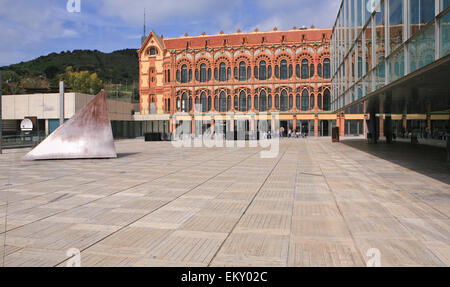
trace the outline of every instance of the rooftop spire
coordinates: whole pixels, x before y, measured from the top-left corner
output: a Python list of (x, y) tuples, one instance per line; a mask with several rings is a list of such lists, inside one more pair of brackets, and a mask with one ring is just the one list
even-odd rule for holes
[(146, 10), (144, 7), (144, 19), (143, 32), (144, 32), (142, 37), (141, 40), (141, 45), (143, 44), (147, 36), (146, 31)]

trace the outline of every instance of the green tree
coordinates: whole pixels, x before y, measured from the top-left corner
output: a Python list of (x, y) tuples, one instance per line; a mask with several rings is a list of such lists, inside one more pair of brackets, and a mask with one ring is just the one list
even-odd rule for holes
[(101, 81), (96, 73), (91, 74), (87, 71), (74, 72), (71, 66), (66, 68), (65, 74), (60, 77), (61, 80), (65, 81), (66, 85), (70, 86), (74, 92), (86, 93), (91, 94), (97, 94), (103, 87), (103, 82)]

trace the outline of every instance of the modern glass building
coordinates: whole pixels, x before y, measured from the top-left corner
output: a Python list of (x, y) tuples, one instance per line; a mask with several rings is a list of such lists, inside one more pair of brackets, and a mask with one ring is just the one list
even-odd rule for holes
[(332, 32), (330, 52), (332, 61), (331, 68), (332, 79), (331, 84), (332, 94), (331, 105), (333, 110), (343, 114), (365, 112), (366, 118), (379, 119), (368, 124), (368, 133), (376, 134), (375, 139), (386, 129), (393, 129), (393, 132), (401, 133), (408, 129), (408, 125), (415, 125), (414, 120), (419, 120), (421, 136), (425, 129), (432, 134), (432, 119), (438, 129), (448, 128), (450, 106), (449, 99), (450, 95), (449, 91), (450, 17), (450, 0), (343, 0)]

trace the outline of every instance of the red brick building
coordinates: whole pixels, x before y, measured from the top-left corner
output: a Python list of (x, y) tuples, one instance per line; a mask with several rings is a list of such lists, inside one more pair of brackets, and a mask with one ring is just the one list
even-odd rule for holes
[[(281, 124), (286, 130), (290, 128), (317, 136), (330, 134), (332, 125), (336, 124), (336, 115), (331, 112), (329, 43), (332, 29), (294, 29), (283, 31), (258, 32), (244, 33), (239, 31), (233, 34), (227, 34), (192, 36), (166, 39), (152, 31), (143, 43), (139, 51), (140, 71), (140, 116), (142, 120), (162, 120), (169, 121), (169, 131), (173, 132), (178, 121), (192, 121), (192, 133), (200, 133), (194, 122), (194, 113), (202, 113), (211, 123), (213, 128), (215, 117), (224, 116), (229, 112), (236, 112), (242, 120), (248, 113), (249, 129), (254, 129), (258, 120), (270, 120), (270, 112), (278, 112)], [(174, 113), (178, 115), (175, 120)]]

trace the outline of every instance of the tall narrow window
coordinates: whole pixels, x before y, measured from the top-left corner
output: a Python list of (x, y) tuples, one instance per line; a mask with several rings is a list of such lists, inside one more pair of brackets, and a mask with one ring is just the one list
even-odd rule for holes
[(297, 94), (296, 97), (296, 107), (299, 111), (301, 108), (301, 101), (300, 94)]
[(231, 100), (231, 96), (228, 96), (227, 99), (227, 111), (230, 111), (231, 109), (232, 104)]
[(323, 110), (328, 111), (330, 110), (331, 106), (330, 107), (331, 101), (330, 92), (327, 88), (324, 92), (323, 97)]
[(309, 77), (309, 64), (308, 60), (304, 59), (302, 62), (302, 67), (301, 74), (302, 72), (301, 78), (304, 79), (308, 79)]
[(237, 111), (239, 110), (239, 102), (238, 97), (236, 94), (234, 97), (234, 110)]
[(246, 104), (246, 95), (244, 91), (241, 91), (239, 97), (239, 102), (240, 110), (241, 112), (245, 112), (246, 110), (247, 105)]
[(261, 80), (265, 80), (267, 79), (266, 64), (266, 63), (263, 59), (261, 62), (260, 60), (259, 67), (259, 79)]
[(211, 81), (212, 75), (211, 76), (212, 73), (211, 68), (208, 68), (208, 81)]
[(259, 108), (259, 101), (258, 94), (255, 94), (254, 99), (254, 107), (257, 112)]
[(311, 64), (310, 67), (310, 77), (313, 77), (315, 73), (315, 69), (314, 64)]
[(181, 73), (181, 83), (187, 83), (188, 79), (188, 73), (187, 66), (185, 63), (183, 66), (182, 64)]
[(222, 112), (226, 112), (227, 108), (226, 107), (226, 97), (225, 92), (222, 91), (220, 94), (220, 98), (219, 111)]
[(304, 89), (302, 93), (302, 111), (308, 111), (309, 109), (309, 93), (307, 89)]
[(203, 113), (207, 112), (207, 102), (206, 93), (204, 92), (202, 92), (200, 99), (201, 110)]
[(200, 82), (206, 82), (207, 80), (206, 68), (206, 64), (204, 62), (202, 65), (201, 63), (200, 70)]
[(192, 97), (189, 97), (189, 106), (188, 111), (192, 111), (193, 105)]
[(310, 108), (311, 110), (314, 109), (315, 101), (314, 96), (315, 95), (311, 93), (310, 96)]
[(322, 69), (322, 65), (323, 64), (319, 63), (317, 68), (318, 76), (321, 77), (323, 76)]
[(286, 60), (282, 60), (280, 63), (280, 79), (285, 80), (288, 78), (288, 71), (287, 62)]
[(326, 58), (323, 62), (323, 78), (328, 79), (330, 78), (330, 59)]
[(282, 90), (281, 95), (281, 109), (279, 110), (283, 111), (287, 111), (288, 109), (288, 98), (286, 90)]
[(289, 110), (292, 110), (293, 106), (293, 96), (291, 93), (289, 96)]
[(181, 111), (183, 112), (187, 112), (188, 110), (188, 105), (187, 94), (185, 93), (184, 92), (182, 96), (181, 107)]
[(260, 94), (260, 111), (262, 112), (267, 111), (267, 95), (265, 91), (263, 89)]
[(246, 72), (247, 74), (246, 67), (246, 63), (243, 61), (242, 60), (239, 64), (239, 80), (241, 81), (245, 81), (246, 79)]
[(275, 77), (278, 78), (280, 77), (279, 72), (279, 66), (277, 65), (275, 65)]
[(220, 62), (219, 71), (219, 80), (222, 82), (226, 81), (226, 65), (223, 61), (221, 64)]
[(318, 97), (318, 107), (321, 111), (323, 107), (322, 106), (322, 96), (319, 92)]
[(290, 63), (289, 68), (289, 73), (288, 78), (290, 79), (293, 75), (293, 67)]
[(270, 93), (268, 96), (268, 110), (271, 110), (272, 108), (272, 96)]
[(296, 66), (296, 77), (299, 78), (301, 77), (300, 66), (298, 63)]
[(252, 103), (251, 96), (252, 95), (248, 94), (247, 99), (247, 111), (250, 111), (252, 107)]
[(272, 78), (272, 68), (270, 64), (268, 67), (268, 72), (267, 77), (268, 79)]
[(231, 78), (231, 69), (229, 66), (227, 69), (227, 80), (228, 82)]
[(275, 96), (275, 109), (278, 110), (279, 110), (280, 106), (279, 103), (280, 101), (279, 96), (277, 93)]
[(210, 111), (211, 111), (212, 107), (212, 100), (210, 95), (208, 98), (207, 110)]

